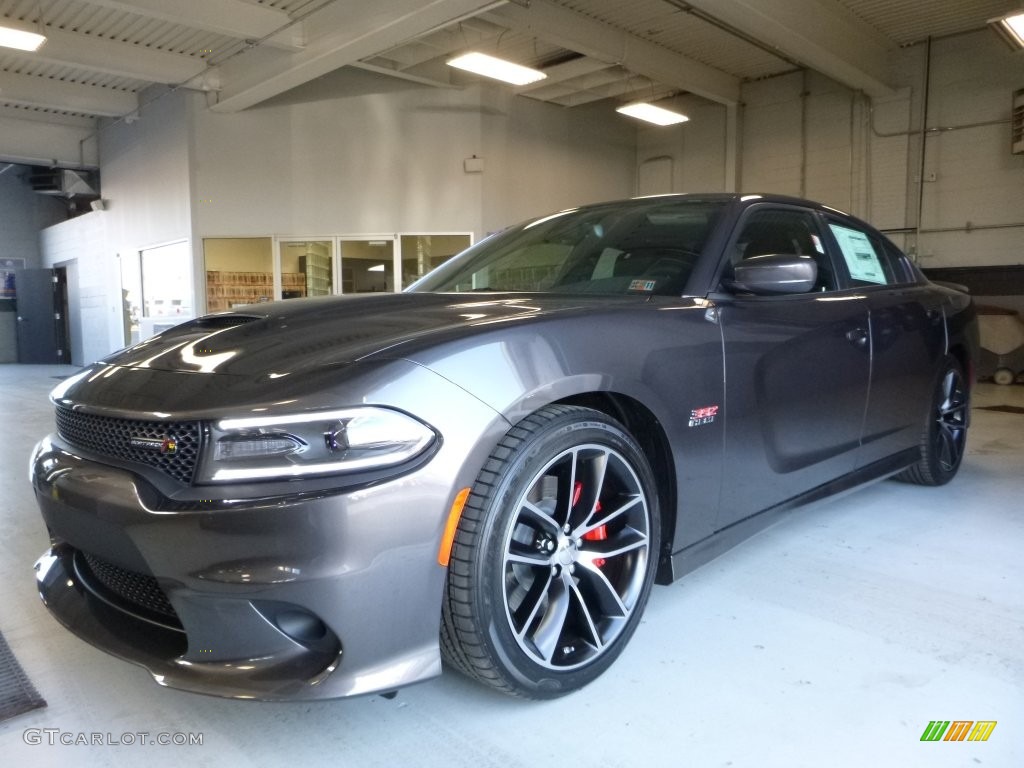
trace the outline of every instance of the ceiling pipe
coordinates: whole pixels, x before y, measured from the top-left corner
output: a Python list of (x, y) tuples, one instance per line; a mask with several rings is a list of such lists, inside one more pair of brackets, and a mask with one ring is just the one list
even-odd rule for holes
[(915, 226), (915, 254), (918, 260), (921, 255), (920, 236), (922, 232), (923, 196), (924, 198), (927, 126), (930, 85), (931, 55), (932, 37), (928, 36), (925, 43), (925, 61), (922, 92), (922, 102), (919, 138), (918, 187), (917, 194)]

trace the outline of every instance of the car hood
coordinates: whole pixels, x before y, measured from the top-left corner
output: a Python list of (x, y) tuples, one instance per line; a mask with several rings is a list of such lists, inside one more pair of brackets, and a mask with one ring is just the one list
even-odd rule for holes
[[(299, 372), (341, 365), (376, 356), (402, 357), (411, 344), (424, 341), (437, 342), (492, 330), (495, 324), (526, 322), (549, 314), (607, 305), (607, 298), (532, 295), (479, 293), (475, 294), (396, 294), (292, 300), (242, 308), (236, 311), (207, 316), (178, 326), (109, 357), (101, 362), (117, 366), (155, 370), (236, 375), (248, 377)], [(625, 300), (634, 305), (638, 299), (632, 296)]]

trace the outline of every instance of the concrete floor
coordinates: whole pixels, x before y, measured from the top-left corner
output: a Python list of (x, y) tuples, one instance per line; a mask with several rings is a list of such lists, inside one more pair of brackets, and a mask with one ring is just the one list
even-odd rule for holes
[[(95, 650), (58, 626), (35, 597), (32, 564), (48, 543), (26, 480), (26, 458), (35, 440), (51, 429), (52, 411), (44, 395), (69, 368), (0, 366), (0, 469), (5, 499), (0, 510), (0, 629), (49, 706), (0, 723), (0, 754), (3, 765), (158, 766), (469, 766), (683, 766), (820, 766), (1024, 766), (1024, 416), (975, 409), (968, 454), (958, 479), (941, 490), (886, 482), (794, 512), (779, 524), (675, 584), (655, 589), (643, 624), (612, 670), (582, 692), (550, 703), (523, 702), (492, 694), (452, 672), (386, 700), (379, 697), (316, 703), (274, 704), (220, 700), (159, 688), (143, 670)], [(27, 728), (88, 734), (201, 732), (203, 746), (65, 746), (25, 744)], [(920, 742), (929, 720), (998, 720), (988, 742)], [(979, 386), (974, 405), (1024, 404), (1024, 387)]]

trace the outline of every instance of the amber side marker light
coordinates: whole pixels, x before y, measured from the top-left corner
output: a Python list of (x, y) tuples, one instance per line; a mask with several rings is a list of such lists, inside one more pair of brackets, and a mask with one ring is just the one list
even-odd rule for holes
[(439, 549), (438, 561), (441, 566), (448, 567), (455, 534), (465, 505), (471, 490), (468, 486), (457, 494), (450, 510)]

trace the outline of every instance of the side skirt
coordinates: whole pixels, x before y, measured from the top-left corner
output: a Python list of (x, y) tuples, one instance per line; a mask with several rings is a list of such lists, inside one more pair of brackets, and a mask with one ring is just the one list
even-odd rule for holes
[(794, 508), (827, 498), (836, 498), (856, 490), (865, 485), (885, 479), (914, 464), (920, 456), (919, 448), (910, 448), (864, 467), (734, 523), (695, 543), (673, 553), (660, 562), (656, 580), (657, 584), (668, 584), (703, 565), (762, 530), (779, 521), (784, 513)]

